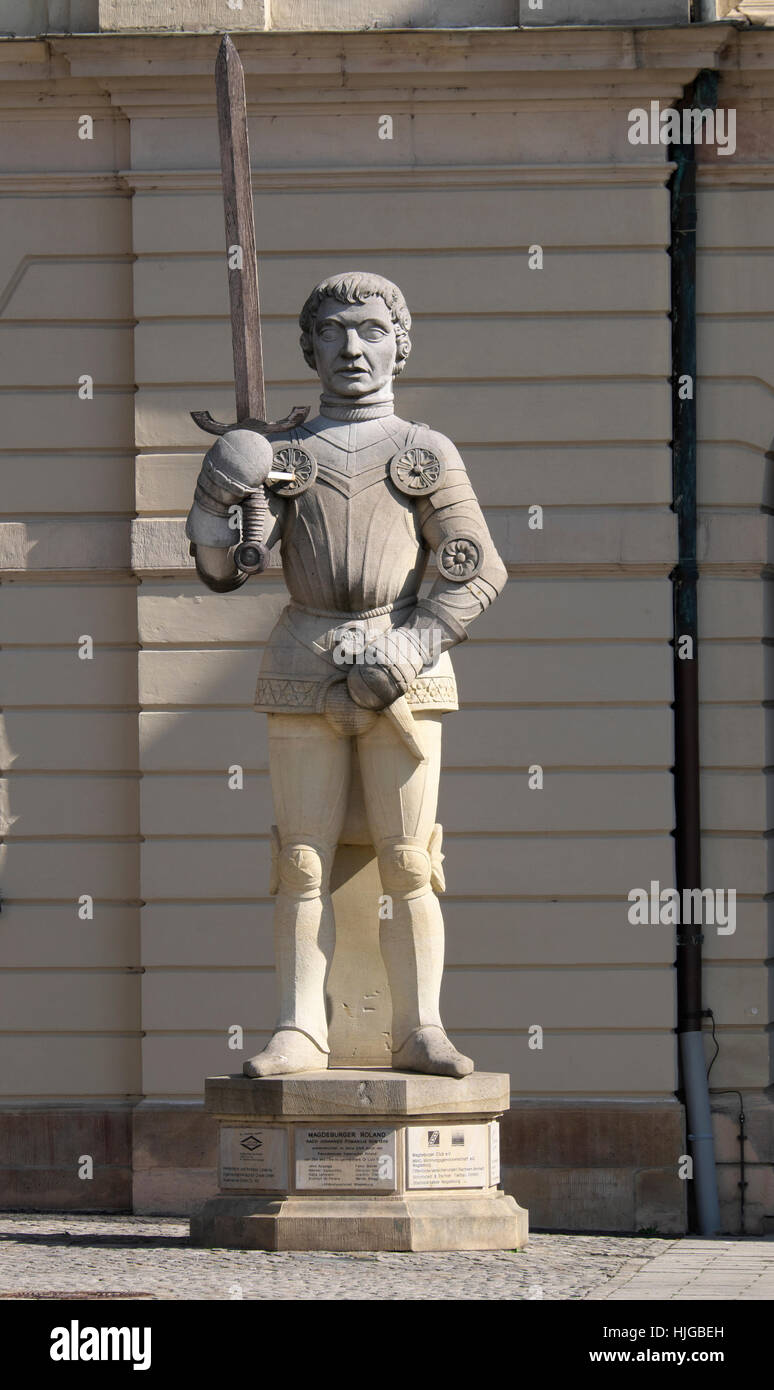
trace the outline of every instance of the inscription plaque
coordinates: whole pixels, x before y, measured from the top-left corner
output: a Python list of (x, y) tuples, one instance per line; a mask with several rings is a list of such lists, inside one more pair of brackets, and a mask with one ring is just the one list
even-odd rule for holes
[(488, 1125), (413, 1126), (407, 1129), (407, 1187), (415, 1189), (489, 1187), (489, 1159), (490, 1129)]
[(296, 1130), (295, 1151), (296, 1187), (301, 1190), (363, 1190), (396, 1191), (396, 1132), (394, 1128), (357, 1127), (333, 1128), (315, 1126)]
[(286, 1190), (288, 1177), (287, 1133), (284, 1129), (260, 1127), (256, 1128), (220, 1126), (219, 1164), (220, 1186), (222, 1190), (244, 1189), (255, 1190)]

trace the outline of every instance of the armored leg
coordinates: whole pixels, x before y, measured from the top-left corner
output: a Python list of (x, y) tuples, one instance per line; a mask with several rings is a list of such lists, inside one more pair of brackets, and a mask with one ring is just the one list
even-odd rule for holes
[(382, 715), (370, 731), (359, 738), (358, 745), (368, 822), (378, 857), (382, 887), (391, 900), (392, 917), (383, 918), (380, 928), (380, 945), (389, 980), (393, 1009), (393, 1067), (427, 1073), (462, 1076), (472, 1071), (474, 1063), (457, 1051), (446, 1036), (439, 1011), (444, 951), (444, 931), (441, 909), (433, 887), (440, 869), (433, 865), (430, 851), (435, 824), (440, 767), (441, 717), (428, 714), (417, 715), (418, 731), (429, 760), (419, 764), (408, 752), (390, 721)]
[(269, 757), (276, 821), (275, 868), (272, 889), (277, 895), (275, 910), (275, 955), (279, 994), (279, 1013), (274, 1035), (264, 1050), (244, 1064), (248, 1076), (262, 1076), (323, 1068), (328, 1066), (328, 1035), (325, 1002), (325, 988), (335, 946), (335, 928), (329, 886), (331, 868), (346, 809), (350, 772), (350, 741), (336, 736), (322, 715), (269, 715)]

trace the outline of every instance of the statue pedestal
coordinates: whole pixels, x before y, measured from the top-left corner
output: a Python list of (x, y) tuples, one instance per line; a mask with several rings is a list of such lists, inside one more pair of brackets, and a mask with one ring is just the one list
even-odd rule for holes
[(302, 1251), (395, 1251), (513, 1249), (527, 1244), (527, 1212), (499, 1188), (499, 1117), (509, 1103), (509, 1076), (475, 1072), (462, 1080), (375, 1068), (320, 1071), (276, 1078), (215, 1077), (205, 1080), (205, 1107), (219, 1124), (219, 1195), (205, 1202), (191, 1217), (191, 1240), (194, 1246)]

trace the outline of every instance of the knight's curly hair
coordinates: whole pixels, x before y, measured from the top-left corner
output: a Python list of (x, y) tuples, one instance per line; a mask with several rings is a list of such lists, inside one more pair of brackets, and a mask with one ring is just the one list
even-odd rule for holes
[(312, 335), (316, 318), (320, 305), (325, 298), (331, 297), (343, 304), (359, 304), (373, 297), (380, 297), (388, 308), (394, 327), (397, 347), (394, 373), (395, 377), (402, 371), (411, 349), (410, 336), (411, 318), (404, 296), (397, 286), (385, 278), (369, 272), (345, 272), (330, 277), (319, 283), (308, 297), (299, 316), (299, 324), (302, 330), (300, 340), (303, 356), (308, 366), (315, 369)]

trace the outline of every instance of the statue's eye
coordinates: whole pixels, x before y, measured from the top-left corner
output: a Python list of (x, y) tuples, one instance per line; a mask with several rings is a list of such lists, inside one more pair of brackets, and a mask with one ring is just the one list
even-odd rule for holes
[(377, 324), (365, 325), (361, 331), (360, 335), (363, 340), (371, 342), (378, 341), (386, 335), (388, 330)]

